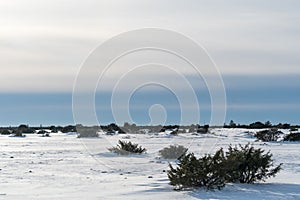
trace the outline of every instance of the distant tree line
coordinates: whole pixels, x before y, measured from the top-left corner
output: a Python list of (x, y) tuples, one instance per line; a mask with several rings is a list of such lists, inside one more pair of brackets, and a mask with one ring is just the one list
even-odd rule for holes
[(60, 131), (60, 132), (65, 133), (72, 132), (76, 132), (76, 126), (72, 125), (62, 126), (53, 126), (55, 125), (49, 126), (45, 126), (31, 127), (28, 125), (22, 124), (17, 127), (0, 127), (0, 134), (6, 135), (13, 134), (18, 134), (22, 133), (29, 134), (35, 134), (33, 133), (43, 134), (47, 132), (46, 130), (47, 130), (52, 133), (56, 133)]
[[(75, 125), (57, 126), (54, 125), (50, 126), (31, 126), (24, 124), (22, 124), (16, 127), (0, 127), (0, 134), (6, 135), (13, 134), (18, 134), (23, 133), (27, 134), (40, 133), (45, 133), (45, 131), (52, 133), (63, 132), (61, 133), (76, 132), (84, 132), (88, 134), (92, 134), (96, 133), (101, 130), (102, 131), (113, 134), (116, 133), (120, 134), (125, 133), (138, 133), (153, 132), (151, 133), (160, 132), (164, 132), (168, 130), (171, 130), (173, 134), (190, 132), (191, 133), (195, 132), (200, 133), (209, 133), (209, 124), (204, 125), (194, 124), (181, 126), (179, 125), (142, 125), (142, 126), (125, 122), (123, 126), (120, 126), (114, 123), (106, 125), (94, 126)], [(280, 123), (273, 125), (270, 121), (262, 122), (258, 121), (247, 125), (245, 124), (238, 124), (231, 120), (228, 125), (227, 123), (220, 127), (227, 128), (235, 128), (258, 129), (272, 128), (281, 129), (295, 129), (300, 128), (300, 125), (291, 125), (287, 123)]]
[(230, 124), (225, 124), (224, 123), (223, 128), (240, 128), (255, 129), (272, 128), (282, 129), (299, 128), (300, 126), (298, 125), (293, 125), (293, 126), (287, 123), (279, 123), (274, 125), (269, 121), (263, 122), (265, 123), (258, 121), (253, 123), (247, 124), (249, 125), (241, 124), (237, 124), (232, 120), (228, 123)]

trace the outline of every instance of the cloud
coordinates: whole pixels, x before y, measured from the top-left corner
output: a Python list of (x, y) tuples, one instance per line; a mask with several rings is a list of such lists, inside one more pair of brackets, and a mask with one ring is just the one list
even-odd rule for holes
[(246, 111), (257, 110), (269, 110), (273, 111), (288, 110), (295, 110), (300, 109), (300, 104), (298, 103), (290, 104), (292, 103), (264, 103), (266, 104), (262, 103), (264, 104), (239, 104), (227, 105), (227, 108), (233, 110), (242, 110)]
[[(142, 2), (137, 0), (111, 1), (106, 0), (98, 1), (91, 0), (87, 1), (56, 0), (52, 1), (27, 0), (27, 1), (15, 0), (9, 1), (0, 1), (0, 65), (1, 69), (0, 80), (0, 92), (10, 91), (14, 92), (23, 91), (49, 91), (68, 92), (72, 91), (74, 80), (81, 65), (92, 50), (107, 39), (122, 32), (143, 27), (154, 27), (165, 28), (177, 31), (191, 37), (197, 42), (204, 45), (218, 66), (223, 75), (248, 75), (252, 76), (263, 75), (300, 74), (300, 62), (298, 54), (300, 50), (299, 5), (298, 1), (289, 0), (284, 2), (277, 0), (242, 2), (232, 0), (226, 1), (192, 1), (188, 3), (180, 1), (152, 1)], [(110, 74), (119, 74), (121, 66)], [(189, 75), (194, 72), (188, 70), (184, 73)]]

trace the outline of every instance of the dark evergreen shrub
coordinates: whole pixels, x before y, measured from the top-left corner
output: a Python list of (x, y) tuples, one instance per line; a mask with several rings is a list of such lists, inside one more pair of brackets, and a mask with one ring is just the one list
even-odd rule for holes
[(130, 141), (128, 142), (119, 140), (118, 143), (119, 144), (115, 147), (109, 148), (108, 150), (112, 152), (116, 153), (120, 155), (138, 154), (141, 154), (146, 152), (146, 149), (141, 147), (142, 146), (138, 146), (138, 144), (131, 143)]
[(197, 187), (204, 187), (209, 190), (222, 189), (225, 185), (226, 181), (223, 174), (222, 165), (224, 159), (224, 154), (222, 148), (213, 156), (207, 155), (201, 158), (197, 159), (192, 152), (181, 157), (179, 161), (180, 161), (177, 167), (175, 168), (169, 163), (170, 170), (168, 170), (168, 176), (171, 185), (175, 186), (176, 189), (180, 189)]
[(280, 137), (279, 136), (283, 134), (283, 132), (279, 131), (276, 129), (270, 129), (266, 130), (260, 131), (255, 134), (255, 138), (256, 136), (258, 140), (261, 140), (265, 142), (274, 141), (278, 141), (276, 140)]
[(251, 123), (249, 126), (249, 128), (256, 129), (266, 128), (264, 123), (258, 121), (258, 122)]
[(13, 136), (16, 137), (25, 137), (25, 135), (23, 135), (23, 134), (20, 130), (16, 129), (17, 130), (13, 130)]
[(294, 127), (290, 128), (291, 133), (293, 131), (298, 131), (298, 128)]
[(24, 135), (20, 132), (18, 132), (14, 134), (14, 137), (25, 137), (25, 135)]
[(291, 133), (287, 135), (284, 137), (284, 141), (300, 141), (300, 132), (296, 132), (298, 133)]
[(57, 127), (53, 125), (49, 127), (51, 133), (58, 133), (58, 127)]
[(260, 181), (264, 181), (268, 178), (276, 175), (281, 169), (281, 164), (276, 167), (272, 168), (273, 166), (272, 154), (270, 152), (264, 153), (264, 150), (260, 149), (255, 149), (248, 144), (244, 146), (235, 147), (229, 146), (228, 151), (225, 155), (222, 148), (217, 151), (214, 156), (208, 155), (198, 159), (192, 153), (182, 156), (176, 169), (170, 163), (170, 170), (168, 171), (168, 175), (171, 185), (175, 186), (176, 189), (181, 189), (195, 187), (204, 187), (210, 190), (217, 189), (222, 189), (226, 183), (252, 183)]
[(18, 129), (25, 129), (29, 128), (29, 126), (24, 124), (22, 124), (18, 126)]
[(239, 147), (235, 146), (236, 147), (229, 146), (228, 151), (226, 153), (226, 157), (224, 166), (225, 166), (224, 170), (226, 171), (226, 180), (233, 183), (237, 182), (242, 183), (252, 183), (260, 181), (264, 181), (268, 178), (276, 175), (281, 169), (281, 164), (274, 168), (270, 168), (274, 166), (273, 165), (272, 155), (270, 152), (264, 153), (264, 150), (260, 149), (256, 149), (248, 144), (244, 146), (239, 145)]
[(35, 130), (34, 129), (29, 127), (28, 125), (22, 124), (20, 125), (18, 125), (20, 126), (13, 131), (17, 132), (26, 133), (28, 134), (35, 133)]
[(272, 127), (272, 123), (270, 121), (266, 121), (264, 125), (265, 125), (265, 128), (271, 128)]
[(229, 127), (232, 128), (236, 128), (237, 125), (236, 124), (232, 119), (229, 124)]
[(48, 132), (45, 130), (41, 130), (36, 133), (38, 134), (44, 134)]
[(181, 145), (170, 145), (169, 147), (165, 147), (165, 148), (159, 151), (160, 156), (163, 158), (168, 159), (179, 159), (184, 155), (185, 155), (188, 150), (188, 149)]
[(170, 132), (170, 135), (178, 135), (178, 130), (173, 130), (175, 131)]
[(209, 125), (205, 125), (202, 127), (198, 126), (197, 133), (204, 133), (204, 134), (209, 132)]
[(35, 130), (31, 128), (26, 128), (28, 129), (24, 129), (23, 128), (22, 133), (30, 134), (35, 133)]
[(1, 134), (4, 135), (10, 135), (11, 133), (12, 132), (6, 129), (5, 129), (1, 131)]
[(120, 134), (122, 134), (127, 133), (119, 127), (119, 126), (114, 123), (111, 123), (111, 124), (107, 126), (107, 130), (110, 130), (107, 132), (113, 131), (111, 132), (116, 132)]
[(67, 126), (66, 126), (62, 128), (61, 129), (62, 134), (63, 133), (76, 132), (77, 132), (76, 127), (77, 126), (69, 125)]
[(51, 133), (58, 133), (58, 129), (53, 129), (52, 128)]
[(276, 125), (277, 128), (286, 129), (290, 129), (290, 124), (286, 123), (282, 124), (283, 123), (278, 123), (280, 124)]

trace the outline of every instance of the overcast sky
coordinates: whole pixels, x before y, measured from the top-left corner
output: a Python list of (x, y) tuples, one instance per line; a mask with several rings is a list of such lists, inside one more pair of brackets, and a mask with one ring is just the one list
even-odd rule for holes
[[(130, 30), (148, 27), (153, 27), (174, 30), (192, 38), (206, 49), (218, 67), (223, 76), (232, 78), (225, 78), (226, 89), (233, 95), (228, 97), (234, 108), (239, 108), (234, 103), (236, 93), (232, 92), (243, 88), (256, 88), (262, 86), (273, 89), (277, 87), (294, 90), (300, 89), (297, 76), (300, 75), (300, 1), (294, 0), (253, 0), (249, 1), (239, 0), (193, 0), (182, 1), (174, 0), (153, 0), (149, 1), (133, 0), (121, 0), (117, 1), (109, 0), (50, 0), (0, 0), (0, 92), (8, 98), (7, 93), (20, 94), (37, 93), (71, 93), (76, 75), (85, 59), (99, 44), (116, 35)], [(298, 102), (289, 102), (288, 98), (273, 102), (278, 107), (285, 105), (295, 105), (299, 111)], [(10, 105), (2, 103), (3, 108), (15, 107), (17, 103)], [(252, 77), (246, 82), (245, 77)], [(253, 100), (263, 105), (259, 100)], [(296, 100), (299, 100), (299, 96), (295, 96)], [(250, 105), (245, 100), (245, 105)], [(65, 122), (71, 122), (69, 118)], [(52, 123), (50, 119), (47, 123)]]
[(41, 1), (37, 0), (0, 0), (0, 50), (1, 60), (0, 91), (69, 91), (72, 87), (74, 78), (82, 63), (91, 51), (105, 40), (122, 32), (138, 28), (153, 27), (171, 29), (191, 37), (205, 47), (215, 61), (222, 73), (227, 74), (299, 74), (300, 53), (300, 2), (296, 0), (292, 1), (270, 0), (245, 1), (219, 0), (201, 1), (197, 0), (193, 1), (156, 1), (124, 0), (120, 1), (62, 0)]

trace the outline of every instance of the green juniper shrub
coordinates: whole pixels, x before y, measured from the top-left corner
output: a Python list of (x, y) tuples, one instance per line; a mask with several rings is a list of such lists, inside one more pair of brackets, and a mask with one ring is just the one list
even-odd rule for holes
[(249, 124), (249, 128), (256, 129), (260, 129), (265, 128), (265, 124), (259, 121)]
[(296, 132), (298, 133), (291, 133), (287, 135), (284, 137), (284, 141), (300, 141), (300, 132)]
[(46, 133), (41, 136), (43, 137), (50, 137), (50, 134), (48, 133)]
[(1, 134), (4, 135), (10, 135), (11, 133), (11, 131), (7, 129), (5, 129), (1, 131)]
[(77, 126), (69, 125), (68, 126), (62, 127), (61, 130), (62, 133), (77, 132), (76, 127)]
[(16, 137), (24, 137), (26, 136), (21, 133), (21, 132), (17, 132), (13, 135)]
[(257, 139), (262, 141), (265, 142), (273, 141), (277, 141), (277, 140), (280, 136), (281, 135), (284, 133), (280, 131), (277, 130), (279, 129), (269, 129), (267, 130), (260, 131), (255, 134), (255, 137), (257, 137)]
[(14, 137), (25, 137), (25, 135), (18, 129), (14, 130), (13, 129), (13, 133), (12, 131)]
[(28, 125), (22, 124), (18, 126), (15, 130), (22, 133), (30, 134), (35, 133), (35, 130), (34, 129), (29, 127)]
[(109, 148), (108, 150), (112, 152), (116, 153), (120, 155), (138, 154), (141, 154), (146, 152), (146, 149), (140, 146), (137, 145), (139, 144), (135, 144), (129, 141), (129, 142), (119, 140), (118, 143), (119, 144), (115, 147)]
[(244, 146), (241, 145), (233, 147), (230, 145), (226, 153), (226, 157), (224, 166), (226, 166), (225, 171), (227, 171), (226, 176), (226, 181), (233, 183), (237, 182), (242, 183), (252, 183), (260, 181), (264, 181), (270, 177), (274, 177), (281, 169), (281, 164), (274, 168), (272, 168), (273, 166), (272, 154), (269, 152), (265, 153), (261, 148), (256, 149), (248, 144)]
[(32, 128), (26, 128), (28, 129), (24, 129), (23, 128), (22, 133), (31, 134), (35, 133), (35, 130)]
[(298, 131), (298, 128), (294, 127), (291, 127), (290, 130), (290, 132), (297, 131)]
[(180, 161), (177, 167), (175, 168), (169, 163), (170, 170), (168, 172), (168, 176), (171, 185), (175, 186), (175, 189), (181, 190), (181, 189), (197, 187), (204, 187), (209, 190), (222, 189), (225, 185), (226, 181), (224, 178), (222, 167), (221, 168), (224, 158), (224, 153), (221, 148), (214, 156), (209, 155), (205, 155), (205, 156), (199, 159), (195, 157), (193, 153), (190, 153), (181, 157), (179, 161)]
[(276, 125), (277, 128), (286, 129), (290, 129), (290, 124), (286, 123), (282, 124), (283, 123), (280, 123)]
[(177, 130), (173, 130), (171, 133), (170, 131), (170, 135), (178, 135), (178, 131), (179, 133), (178, 129)]
[(49, 127), (49, 128), (52, 134), (53, 133), (57, 133), (58, 131), (57, 127), (56, 127), (53, 125)]
[(276, 175), (281, 169), (282, 163), (276, 167), (272, 168), (273, 166), (272, 154), (270, 152), (264, 153), (264, 150), (260, 149), (256, 149), (248, 144), (244, 146), (235, 147), (229, 146), (228, 150), (225, 154), (222, 148), (217, 151), (213, 156), (209, 155), (206, 155), (200, 158), (196, 158), (193, 153), (186, 154), (180, 158), (178, 165), (175, 169), (170, 163), (169, 165), (170, 169), (168, 172), (168, 176), (171, 185), (175, 186), (175, 189), (181, 189), (197, 187), (203, 187), (209, 190), (222, 189), (226, 183), (254, 183), (260, 181), (264, 181), (268, 178)]
[(201, 133), (204, 134), (209, 132), (209, 125), (205, 125), (202, 127), (198, 126), (197, 133)]
[(166, 147), (159, 151), (159, 153), (162, 158), (169, 159), (179, 159), (184, 155), (185, 155), (188, 150), (188, 149), (181, 145), (171, 145), (168, 147)]
[(36, 133), (38, 134), (42, 134), (49, 133), (45, 130), (41, 130)]

